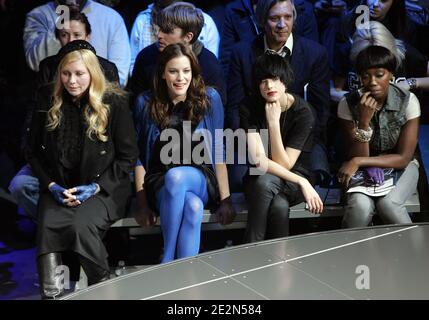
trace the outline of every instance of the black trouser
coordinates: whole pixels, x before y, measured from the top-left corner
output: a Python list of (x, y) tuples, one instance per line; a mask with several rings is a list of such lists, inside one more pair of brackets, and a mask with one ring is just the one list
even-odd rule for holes
[(246, 175), (243, 182), (245, 187), (245, 193), (248, 205), (248, 219), (245, 237), (245, 242), (253, 242), (288, 236), (289, 234), (289, 207), (304, 201), (303, 195), (298, 185), (294, 183), (288, 182), (274, 175), (266, 173), (265, 175), (255, 176)]

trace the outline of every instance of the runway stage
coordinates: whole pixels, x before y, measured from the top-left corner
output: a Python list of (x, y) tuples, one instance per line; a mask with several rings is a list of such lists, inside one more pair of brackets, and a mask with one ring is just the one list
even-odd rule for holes
[(203, 254), (196, 257), (174, 261), (168, 264), (158, 265), (113, 279), (63, 297), (72, 300), (115, 299), (137, 299), (141, 300), (156, 299), (178, 300), (183, 299), (207, 300), (216, 299), (224, 300), (297, 299), (429, 299), (429, 224), (412, 224), (343, 230), (309, 234), (228, 248)]

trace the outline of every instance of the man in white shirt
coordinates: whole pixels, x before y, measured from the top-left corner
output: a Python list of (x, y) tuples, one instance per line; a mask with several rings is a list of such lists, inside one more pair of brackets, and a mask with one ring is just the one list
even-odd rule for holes
[[(154, 3), (150, 4), (147, 9), (139, 13), (135, 21), (130, 35), (131, 57), (131, 61), (130, 74), (133, 70), (136, 57), (141, 50), (157, 41), (158, 27), (155, 22), (156, 16), (157, 13), (164, 8), (177, 1), (175, 0), (155, 0)], [(202, 42), (205, 48), (212, 52), (218, 58), (220, 38), (218, 30), (214, 21), (208, 14), (202, 12), (204, 19), (204, 24), (201, 32), (198, 38), (198, 40)]]

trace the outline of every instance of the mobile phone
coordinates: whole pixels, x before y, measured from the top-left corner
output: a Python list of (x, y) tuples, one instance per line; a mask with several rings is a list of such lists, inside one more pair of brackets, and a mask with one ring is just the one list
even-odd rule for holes
[(363, 87), (360, 87), (358, 90), (358, 92), (360, 97), (366, 92), (368, 91)]

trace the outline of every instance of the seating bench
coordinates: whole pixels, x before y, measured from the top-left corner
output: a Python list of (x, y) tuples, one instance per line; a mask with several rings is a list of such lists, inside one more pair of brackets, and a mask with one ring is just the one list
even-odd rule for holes
[[(344, 213), (344, 208), (339, 199), (339, 189), (317, 189), (318, 192), (325, 204), (323, 214), (313, 214), (306, 209), (306, 203), (301, 203), (290, 208), (290, 219), (324, 217), (329, 217), (342, 216)], [(207, 210), (204, 211), (202, 222), (202, 230), (218, 230), (241, 229), (246, 227), (247, 219), (247, 206), (243, 193), (233, 193), (231, 196), (234, 207), (237, 213), (234, 222), (228, 225), (222, 225), (218, 223), (217, 216), (211, 213)], [(114, 228), (139, 228), (138, 234), (153, 234), (160, 233), (159, 218), (157, 220), (155, 226), (142, 228), (137, 223), (133, 217), (136, 207), (135, 200), (131, 204), (128, 216), (115, 222), (111, 227)], [(418, 196), (417, 190), (406, 203), (406, 207), (409, 213), (419, 212), (420, 210), (419, 196)], [(329, 195), (334, 191), (332, 197)]]

